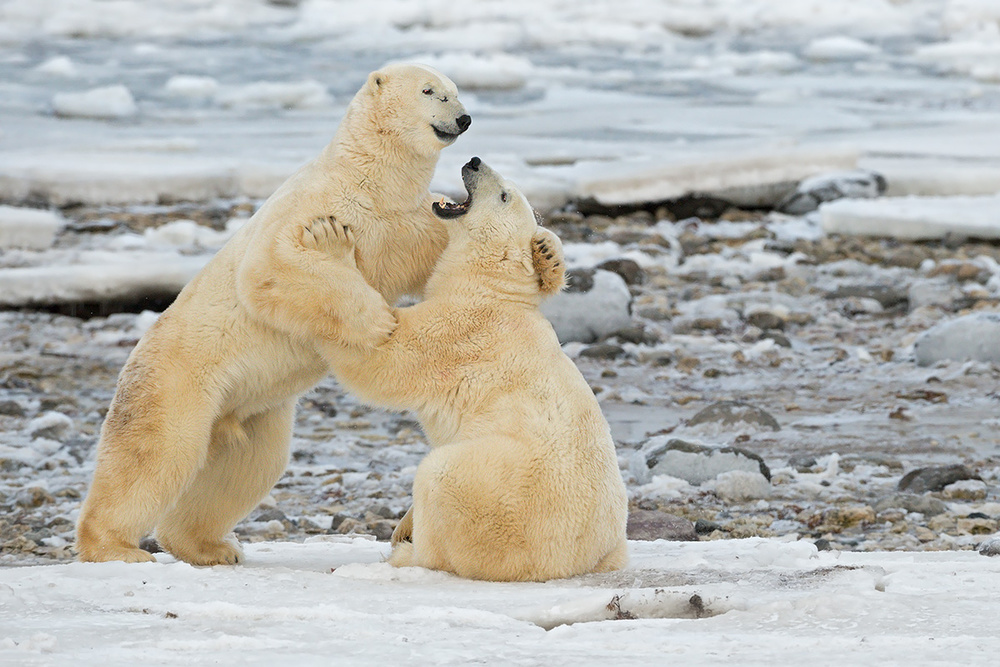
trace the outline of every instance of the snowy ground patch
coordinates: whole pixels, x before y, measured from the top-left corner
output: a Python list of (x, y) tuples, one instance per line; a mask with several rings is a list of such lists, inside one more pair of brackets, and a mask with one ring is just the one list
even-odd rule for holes
[(805, 653), (848, 654), (853, 665), (953, 663), (976, 664), (1000, 650), (990, 606), (1000, 581), (1000, 560), (975, 553), (865, 554), (819, 552), (808, 542), (753, 539), (716, 542), (630, 542), (631, 564), (624, 571), (535, 584), (501, 584), (470, 581), (418, 568), (395, 569), (382, 562), (389, 546), (365, 539), (328, 537), (303, 544), (268, 542), (248, 546), (246, 566), (195, 568), (161, 555), (157, 564), (68, 564), (0, 569), (0, 661), (26, 665), (58, 664), (101, 665), (140, 661), (159, 664), (264, 663), (329, 664), (331, 659), (357, 665), (469, 663), (479, 661), (531, 664), (652, 664), (667, 654), (684, 665), (751, 664), (764, 655), (777, 664), (792, 664)]

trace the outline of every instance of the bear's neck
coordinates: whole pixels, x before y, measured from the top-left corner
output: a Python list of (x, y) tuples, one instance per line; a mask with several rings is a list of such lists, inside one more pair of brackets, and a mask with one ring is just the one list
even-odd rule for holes
[(465, 305), (474, 304), (494, 304), (498, 302), (505, 302), (536, 309), (542, 300), (535, 275), (512, 275), (508, 272), (489, 267), (495, 260), (478, 260), (459, 244), (452, 243), (440, 257), (425, 289), (425, 299), (446, 300)]
[(413, 205), (422, 206), (427, 196), (439, 156), (438, 150), (429, 155), (418, 152), (406, 143), (398, 133), (377, 126), (368, 113), (352, 105), (333, 139), (321, 155), (322, 164), (328, 171), (350, 179), (353, 185), (367, 194), (375, 205), (409, 210)]

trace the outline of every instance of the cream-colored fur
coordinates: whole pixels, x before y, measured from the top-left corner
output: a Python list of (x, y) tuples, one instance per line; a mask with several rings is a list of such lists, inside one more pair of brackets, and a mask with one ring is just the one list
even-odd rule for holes
[[(94, 478), (79, 519), (76, 544), (81, 561), (150, 561), (154, 558), (137, 544), (154, 526), (159, 544), (182, 560), (203, 565), (239, 562), (243, 554), (230, 530), (267, 494), (286, 467), (295, 400), (328, 372), (328, 358), (346, 347), (369, 348), (383, 342), (397, 324), (389, 304), (408, 293), (420, 293), (448, 238), (445, 226), (431, 213), (431, 202), (440, 197), (427, 191), (441, 150), (468, 127), (469, 121), (452, 81), (427, 67), (402, 65), (375, 71), (353, 100), (335, 136), (322, 153), (283, 184), (184, 290), (140, 341), (124, 367), (101, 434)], [(322, 252), (327, 225), (302, 226), (302, 220), (331, 215), (352, 228), (356, 244), (351, 261)]]
[[(559, 240), (549, 232), (540, 259), (532, 244), (539, 233), (530, 205), (516, 189), (475, 158), (462, 171), (472, 201), (467, 213), (448, 221), (450, 242), (427, 286), (425, 302), (397, 311), (399, 325), (388, 342), (374, 349), (345, 351), (332, 363), (340, 380), (367, 401), (416, 412), (433, 449), (416, 470), (413, 507), (396, 530), (390, 564), (446, 570), (468, 578), (505, 581), (550, 579), (621, 568), (626, 562), (627, 501), (609, 428), (589, 385), (561, 349), (553, 329), (537, 309), (543, 294), (561, 286), (563, 268)], [(350, 235), (333, 222), (327, 238), (349, 259)], [(412, 530), (412, 544), (403, 541)]]

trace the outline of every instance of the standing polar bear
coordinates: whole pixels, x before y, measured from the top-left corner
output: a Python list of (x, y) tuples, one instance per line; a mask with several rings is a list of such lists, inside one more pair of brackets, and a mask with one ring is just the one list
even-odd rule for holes
[[(462, 170), (469, 198), (465, 204), (434, 205), (435, 213), (448, 221), (449, 243), (427, 285), (425, 302), (397, 311), (399, 324), (389, 341), (374, 349), (345, 351), (331, 362), (340, 381), (367, 401), (416, 412), (433, 449), (419, 466), (414, 481), (413, 506), (396, 531), (390, 564), (446, 570), (468, 578), (505, 581), (544, 580), (622, 568), (627, 560), (626, 532), (627, 500), (610, 431), (590, 387), (560, 346), (553, 329), (537, 308), (544, 295), (558, 290), (563, 280), (559, 240), (547, 231), (549, 249), (539, 262), (533, 259), (533, 239), (540, 235), (532, 210), (523, 195), (475, 157)], [(332, 221), (328, 252), (349, 261), (352, 254), (351, 233)], [(412, 530), (412, 543), (402, 542)]]
[[(243, 554), (231, 530), (268, 492), (286, 468), (296, 399), (328, 373), (330, 358), (345, 348), (366, 349), (384, 342), (397, 323), (388, 305), (408, 293), (420, 293), (448, 239), (444, 224), (432, 214), (429, 187), (440, 152), (468, 128), (471, 122), (450, 79), (427, 67), (396, 64), (374, 72), (352, 101), (334, 138), (321, 154), (286, 181), (180, 294), (138, 343), (123, 369), (101, 433), (93, 482), (78, 519), (76, 547), (81, 561), (153, 561), (152, 555), (138, 547), (140, 539), (154, 528), (160, 545), (179, 558), (197, 566), (239, 562)], [(323, 252), (325, 225), (306, 227), (300, 221), (330, 215), (352, 227), (357, 244), (352, 261)]]

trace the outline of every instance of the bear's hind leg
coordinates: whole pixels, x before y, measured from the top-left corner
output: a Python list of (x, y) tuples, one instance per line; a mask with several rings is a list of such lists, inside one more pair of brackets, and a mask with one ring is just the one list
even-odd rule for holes
[(144, 394), (132, 401), (115, 398), (103, 427), (94, 476), (81, 510), (76, 529), (76, 548), (79, 560), (87, 562), (123, 561), (128, 562), (147, 562), (155, 560), (151, 554), (139, 548), (139, 541), (152, 530), (158, 519), (182, 492), (204, 462), (208, 446), (211, 419), (208, 415), (178, 414), (164, 409), (156, 397)]
[(157, 526), (156, 533), (161, 546), (182, 560), (197, 565), (235, 564), (243, 560), (243, 553), (232, 531), (236, 524), (258, 505), (287, 467), (295, 402), (289, 402), (240, 422), (231, 417), (220, 421), (213, 433), (208, 462), (176, 505)]

